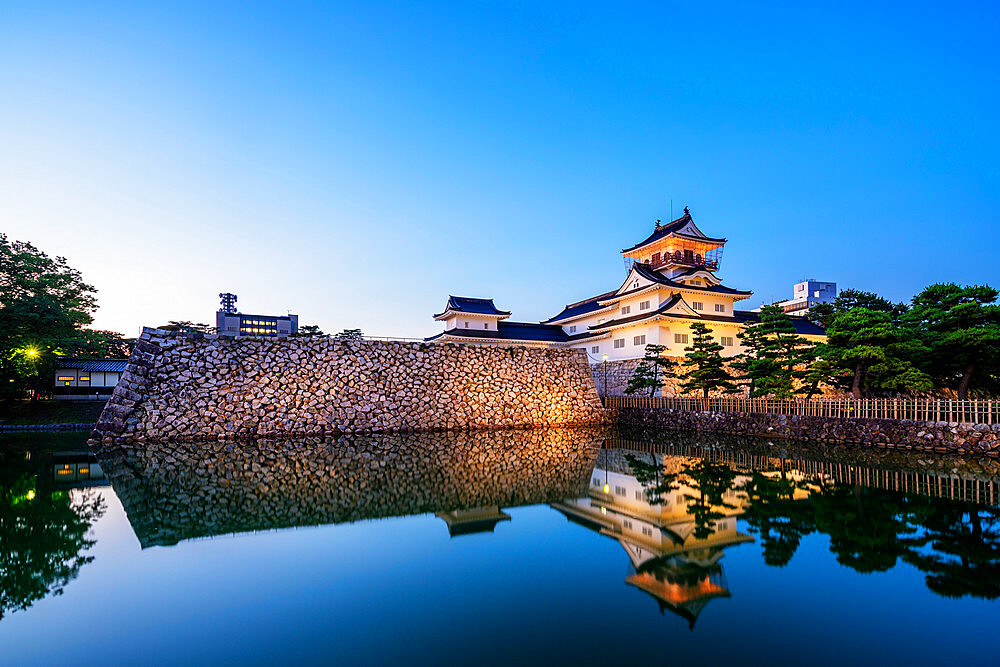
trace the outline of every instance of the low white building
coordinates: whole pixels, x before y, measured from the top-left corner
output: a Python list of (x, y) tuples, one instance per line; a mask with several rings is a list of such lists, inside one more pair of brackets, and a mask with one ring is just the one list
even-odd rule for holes
[[(758, 320), (758, 313), (736, 309), (737, 303), (750, 297), (753, 292), (724, 286), (717, 274), (725, 238), (708, 237), (695, 224), (686, 207), (681, 217), (666, 224), (657, 223), (652, 233), (644, 240), (621, 251), (629, 267), (625, 281), (615, 289), (565, 306), (559, 313), (541, 323), (511, 322), (510, 312), (497, 309), (492, 299), (450, 296), (444, 311), (434, 316), (446, 326), (442, 333), (426, 340), (436, 342), (570, 347), (586, 349), (592, 361), (636, 359), (643, 356), (647, 343), (666, 346), (668, 356), (682, 357), (692, 338), (691, 325), (695, 322), (705, 323), (724, 349), (723, 356), (734, 356), (742, 351), (737, 334), (745, 325)], [(823, 338), (823, 329), (800, 318), (793, 318), (798, 332), (810, 338)]]
[[(785, 313), (795, 316), (804, 316), (814, 306), (821, 303), (831, 303), (835, 301), (838, 295), (837, 284), (833, 282), (819, 281), (812, 278), (793, 285), (793, 298), (772, 304), (781, 308)], [(756, 308), (753, 312), (759, 312), (762, 308)]]
[(53, 398), (57, 400), (107, 400), (113, 392), (128, 364), (128, 359), (93, 359), (63, 358), (58, 361), (54, 374)]

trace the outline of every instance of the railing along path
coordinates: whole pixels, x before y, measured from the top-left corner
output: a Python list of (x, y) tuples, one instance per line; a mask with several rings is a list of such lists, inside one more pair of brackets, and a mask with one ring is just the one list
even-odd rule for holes
[(654, 408), (697, 411), (763, 413), (828, 417), (846, 417), (884, 419), (905, 419), (917, 421), (959, 422), (989, 424), (1000, 423), (1000, 400), (988, 399), (871, 399), (785, 400), (761, 398), (712, 397), (708, 398), (682, 397), (607, 396), (603, 398), (606, 408)]

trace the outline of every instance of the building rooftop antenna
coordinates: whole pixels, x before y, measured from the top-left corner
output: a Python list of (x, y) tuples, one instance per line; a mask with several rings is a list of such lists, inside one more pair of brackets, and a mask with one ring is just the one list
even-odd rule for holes
[(236, 309), (237, 295), (232, 293), (219, 293), (219, 296), (221, 305), (220, 312), (231, 313), (235, 313)]

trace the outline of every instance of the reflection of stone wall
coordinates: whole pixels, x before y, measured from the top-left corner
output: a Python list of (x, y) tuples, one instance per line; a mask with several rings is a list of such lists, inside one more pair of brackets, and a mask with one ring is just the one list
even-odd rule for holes
[(489, 506), (507, 507), (548, 502), (584, 495), (605, 432), (599, 428), (420, 433), (254, 441), (239, 444), (162, 442), (106, 448), (98, 456), (143, 547), (171, 544), (188, 538), (246, 531), (321, 524)]
[(718, 432), (841, 443), (856, 443), (894, 448), (942, 452), (973, 453), (1000, 455), (1000, 424), (989, 425), (961, 423), (855, 418), (842, 418), (775, 414), (685, 411), (655, 408), (619, 408), (618, 413), (620, 424), (640, 426), (653, 426), (679, 430)]
[(93, 440), (242, 439), (264, 436), (313, 435), (337, 433), (585, 425), (606, 420), (583, 351), (546, 349), (295, 338), (271, 339), (204, 336), (145, 329), (124, 373), (93, 434)]

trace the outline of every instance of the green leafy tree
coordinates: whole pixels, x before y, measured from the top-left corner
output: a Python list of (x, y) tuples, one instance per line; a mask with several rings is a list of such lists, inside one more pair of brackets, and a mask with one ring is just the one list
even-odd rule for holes
[(831, 325), (836, 316), (856, 308), (865, 308), (869, 310), (888, 313), (893, 321), (897, 321), (907, 310), (906, 304), (894, 303), (872, 292), (863, 291), (849, 288), (841, 291), (836, 299), (831, 303), (818, 304), (810, 308), (807, 319), (820, 326), (827, 328)]
[(345, 340), (359, 340), (363, 339), (363, 334), (361, 329), (343, 329), (342, 331), (335, 335), (335, 338)]
[(890, 313), (858, 307), (838, 315), (827, 330), (827, 341), (824, 354), (828, 360), (849, 372), (851, 392), (855, 398), (861, 398), (864, 393), (880, 390), (926, 391), (933, 387), (930, 378), (915, 368), (909, 358), (915, 353), (915, 341), (893, 321)]
[(0, 396), (18, 396), (27, 391), (39, 392), (48, 388), (58, 356), (76, 354), (85, 344), (84, 327), (90, 324), (96, 306), (95, 289), (83, 281), (81, 274), (60, 257), (51, 257), (27, 242), (11, 241), (0, 233), (0, 381)]
[(168, 331), (209, 334), (215, 333), (215, 327), (204, 323), (195, 323), (188, 321), (170, 321), (165, 325), (161, 325), (157, 328)]
[(834, 363), (828, 359), (822, 357), (825, 346), (818, 345), (815, 350), (817, 357), (803, 371), (801, 377), (801, 383), (796, 390), (796, 394), (802, 394), (807, 401), (822, 391), (823, 386), (832, 386), (835, 382), (838, 372)]
[(296, 335), (304, 337), (329, 338), (329, 335), (325, 333), (316, 325), (304, 325), (299, 327)]
[(957, 391), (960, 399), (966, 399), (974, 379), (979, 375), (986, 379), (1000, 371), (1000, 308), (997, 304), (998, 290), (988, 286), (961, 286), (951, 283), (941, 283), (929, 286), (913, 298), (912, 307), (903, 320), (913, 329), (929, 351), (926, 368), (946, 384), (953, 378), (957, 378)]
[(815, 359), (815, 346), (798, 334), (792, 321), (783, 310), (775, 306), (765, 306), (761, 311), (759, 319), (760, 330), (754, 337), (759, 336), (759, 340), (751, 339), (755, 346), (754, 359), (748, 364), (750, 372), (757, 376), (753, 378), (754, 387), (750, 396), (773, 396), (780, 399), (790, 398), (795, 394), (796, 381), (804, 376), (806, 366)]
[(692, 338), (691, 345), (685, 348), (686, 354), (681, 366), (687, 369), (681, 375), (682, 382), (681, 389), (685, 392), (702, 392), (704, 397), (708, 397), (710, 392), (720, 390), (726, 393), (735, 393), (740, 391), (732, 376), (725, 366), (721, 353), (725, 348), (711, 337), (712, 330), (699, 321), (691, 324)]
[(750, 397), (762, 396), (759, 386), (764, 379), (773, 376), (777, 371), (777, 365), (775, 360), (765, 355), (764, 352), (768, 344), (768, 337), (771, 332), (771, 322), (762, 317), (756, 321), (743, 327), (737, 335), (744, 351), (731, 362), (731, 366), (742, 374), (741, 381), (747, 383)]
[(82, 356), (105, 358), (128, 358), (131, 354), (132, 349), (135, 345), (137, 339), (125, 337), (115, 331), (99, 330), (86, 330), (82, 332), (83, 342), (80, 349), (75, 354)]
[(664, 355), (667, 347), (655, 344), (648, 344), (645, 348), (645, 353), (634, 371), (624, 392), (629, 395), (648, 391), (650, 396), (654, 396), (664, 385), (664, 379), (675, 376), (676, 361)]

